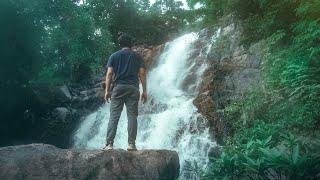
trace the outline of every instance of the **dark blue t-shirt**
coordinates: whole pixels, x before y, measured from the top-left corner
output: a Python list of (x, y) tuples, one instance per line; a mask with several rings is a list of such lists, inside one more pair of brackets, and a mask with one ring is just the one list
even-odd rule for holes
[(138, 75), (140, 67), (141, 68), (145, 68), (145, 65), (143, 60), (140, 55), (139, 55), (133, 51), (128, 49), (122, 49), (112, 54), (109, 59), (107, 65), (107, 67), (112, 67), (113, 69), (114, 74), (113, 81), (115, 85), (118, 84), (124, 84), (133, 85), (137, 87), (139, 87), (139, 79)]

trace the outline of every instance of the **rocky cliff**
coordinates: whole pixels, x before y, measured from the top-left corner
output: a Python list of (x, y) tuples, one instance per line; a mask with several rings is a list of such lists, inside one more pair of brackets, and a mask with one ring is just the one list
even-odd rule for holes
[(28, 179), (32, 180), (37, 179), (56, 180), (71, 179), (120, 180), (167, 180), (176, 179), (179, 174), (179, 158), (177, 153), (173, 151), (163, 150), (146, 150), (131, 152), (120, 150), (105, 151), (99, 150), (89, 150), (59, 149), (52, 145), (40, 144), (31, 144), (29, 145), (11, 146), (0, 148), (0, 179), (5, 180)]
[(232, 21), (217, 28), (210, 28), (202, 30), (199, 35), (201, 40), (212, 36), (212, 32), (216, 32), (217, 39), (211, 42), (210, 48), (208, 49), (206, 61), (208, 67), (203, 74), (201, 83), (198, 94), (194, 101), (199, 111), (209, 122), (211, 132), (218, 144), (224, 144), (225, 139), (230, 133), (228, 130), (228, 123), (225, 119), (222, 110), (227, 106), (243, 98), (252, 87), (253, 86), (261, 86), (261, 64), (266, 51), (265, 42), (261, 41), (246, 48), (241, 42), (242, 30), (240, 23)]

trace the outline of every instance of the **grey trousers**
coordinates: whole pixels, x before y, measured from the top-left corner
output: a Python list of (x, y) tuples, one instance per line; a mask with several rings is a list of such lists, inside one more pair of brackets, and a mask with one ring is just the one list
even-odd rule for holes
[(123, 107), (124, 103), (126, 105), (128, 122), (128, 143), (131, 144), (135, 144), (136, 137), (137, 133), (137, 126), (138, 108), (138, 104), (140, 95), (139, 88), (136, 87), (132, 85), (117, 85), (113, 88), (111, 96), (110, 115), (110, 117), (107, 130), (107, 135), (106, 139), (107, 145), (109, 144), (113, 144), (117, 129), (118, 124)]

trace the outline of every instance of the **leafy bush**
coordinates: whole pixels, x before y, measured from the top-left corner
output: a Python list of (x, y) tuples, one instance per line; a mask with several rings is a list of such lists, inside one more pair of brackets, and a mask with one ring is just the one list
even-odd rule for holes
[(319, 177), (320, 159), (320, 155), (315, 152), (310, 153), (311, 146), (298, 142), (293, 143), (285, 139), (280, 146), (271, 146), (274, 142), (271, 136), (263, 140), (251, 140), (247, 143), (239, 146), (227, 146), (220, 158), (216, 159), (212, 159), (212, 167), (205, 177), (215, 179), (316, 179)]
[[(231, 133), (224, 151), (221, 157), (217, 159), (212, 159), (211, 167), (207, 173), (208, 177), (214, 179), (319, 179), (320, 161), (318, 151), (320, 150), (319, 141), (315, 140), (320, 136), (320, 54), (320, 1), (314, 0), (286, 0), (282, 1), (250, 0), (245, 2), (240, 0), (230, 0), (225, 2), (226, 6), (220, 6), (224, 16), (231, 13), (241, 21), (244, 28), (243, 44), (247, 45), (258, 40), (267, 39), (268, 51), (262, 65), (262, 71), (264, 82), (263, 86), (251, 90), (244, 99), (232, 103), (220, 111), (224, 116), (226, 123), (230, 127)], [(217, 1), (194, 1), (205, 3), (207, 9), (211, 9), (210, 5)], [(206, 14), (209, 19), (213, 14)]]

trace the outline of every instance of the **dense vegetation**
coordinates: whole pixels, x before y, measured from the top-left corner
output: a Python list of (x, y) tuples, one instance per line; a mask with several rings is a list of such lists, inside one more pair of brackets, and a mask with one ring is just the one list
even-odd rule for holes
[(252, 90), (244, 99), (233, 103), (226, 107), (223, 111), (232, 131), (221, 157), (217, 159), (212, 159), (212, 166), (208, 171), (206, 177), (220, 179), (304, 179), (320, 179), (320, 157), (319, 153), (320, 147), (319, 139), (320, 135), (320, 52), (320, 0), (285, 0), (281, 1), (273, 0), (250, 0), (246, 1), (236, 0), (223, 1), (219, 0), (190, 0), (190, 5), (200, 2), (206, 5), (201, 11), (205, 15), (204, 24), (214, 24), (222, 17), (231, 14), (241, 21), (244, 28), (243, 44), (247, 45), (262, 39), (267, 39), (268, 51), (263, 64), (264, 85)]
[(6, 145), (21, 141), (29, 136), (37, 131), (36, 124), (25, 119), (26, 111), (32, 108), (36, 115), (44, 112), (35, 101), (33, 90), (38, 88), (54, 86), (64, 84), (84, 83), (92, 78), (103, 74), (106, 59), (112, 52), (118, 48), (116, 43), (119, 33), (128, 33), (134, 35), (137, 43), (151, 45), (162, 43), (176, 33), (187, 21), (176, 16), (188, 17), (186, 12), (181, 8), (181, 4), (173, 0), (165, 1), (158, 1), (150, 6), (149, 0), (89, 0), (85, 1), (71, 0), (0, 0), (0, 22), (1, 26), (0, 35), (1, 62), (0, 71), (1, 114), (0, 145)]

